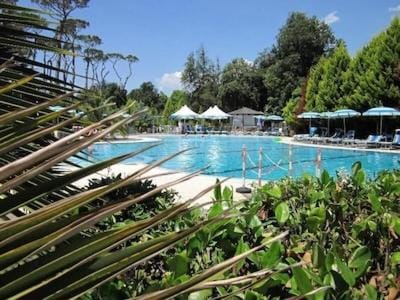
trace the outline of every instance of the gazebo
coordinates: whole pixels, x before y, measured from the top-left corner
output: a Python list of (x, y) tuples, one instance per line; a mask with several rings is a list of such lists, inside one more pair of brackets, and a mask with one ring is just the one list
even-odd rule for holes
[(256, 125), (256, 120), (254, 117), (258, 115), (264, 115), (264, 113), (263, 112), (254, 110), (247, 107), (243, 107), (241, 108), (236, 110), (229, 113), (233, 118), (232, 119), (232, 124), (234, 125), (238, 123), (241, 124), (242, 130), (246, 127), (255, 127)]

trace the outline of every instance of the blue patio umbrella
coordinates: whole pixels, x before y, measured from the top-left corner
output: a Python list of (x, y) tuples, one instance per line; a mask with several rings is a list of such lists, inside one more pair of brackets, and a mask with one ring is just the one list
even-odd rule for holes
[(397, 109), (389, 107), (380, 106), (380, 107), (371, 108), (362, 114), (364, 116), (379, 117), (380, 119), (380, 134), (382, 134), (382, 123), (383, 117), (391, 117), (400, 116), (400, 111), (397, 110)]
[(321, 114), (317, 112), (305, 112), (297, 116), (297, 118), (304, 119), (308, 119), (309, 121), (309, 131), (311, 130), (312, 120), (313, 119), (319, 119), (321, 118)]
[(344, 131), (344, 135), (346, 132), (346, 118), (350, 118), (354, 117), (359, 116), (362, 114), (352, 109), (340, 109), (342, 110), (338, 110), (331, 114), (332, 118), (341, 118), (343, 119)]
[(272, 121), (283, 121), (283, 118), (277, 115), (269, 115), (265, 117), (265, 120)]

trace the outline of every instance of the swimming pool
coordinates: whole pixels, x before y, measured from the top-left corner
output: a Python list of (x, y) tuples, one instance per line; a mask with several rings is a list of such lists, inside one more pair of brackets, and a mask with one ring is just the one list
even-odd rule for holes
[[(261, 137), (215, 136), (159, 136), (162, 144), (124, 162), (125, 164), (144, 163), (150, 163), (180, 150), (194, 147), (195, 148), (163, 164), (163, 168), (185, 171), (193, 171), (208, 165), (211, 166), (202, 173), (210, 175), (229, 177), (242, 177), (242, 165), (241, 152), (244, 144), (247, 149), (249, 158), (247, 162), (248, 166), (246, 178), (253, 179), (257, 178), (259, 148), (262, 147), (265, 153), (262, 160), (263, 170), (262, 178), (268, 180), (279, 179), (288, 175), (288, 161), (289, 145), (279, 142), (277, 138)], [(321, 148), (322, 168), (328, 170), (332, 175), (338, 170), (350, 172), (352, 164), (356, 161), (360, 161), (369, 176), (375, 176), (379, 170), (400, 168), (400, 153), (385, 153), (351, 150)], [(315, 175), (316, 165), (317, 148), (293, 145), (292, 148), (293, 176), (297, 177), (306, 172)], [(124, 142), (103, 143), (95, 144), (92, 150), (92, 154), (97, 160), (102, 160), (133, 151), (145, 146), (153, 142), (141, 143)]]

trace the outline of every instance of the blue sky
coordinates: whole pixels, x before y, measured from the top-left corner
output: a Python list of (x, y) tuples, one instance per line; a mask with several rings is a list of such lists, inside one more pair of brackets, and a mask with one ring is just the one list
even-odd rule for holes
[(112, 0), (91, 0), (88, 8), (75, 13), (74, 17), (87, 19), (91, 25), (85, 33), (99, 35), (103, 41), (102, 49), (109, 52), (132, 53), (139, 57), (140, 61), (134, 67), (134, 77), (128, 82), (127, 89), (132, 89), (144, 81), (151, 81), (161, 90), (168, 93), (173, 89), (179, 88), (179, 75), (188, 54), (203, 45), (212, 59), (219, 58), (222, 65), (237, 57), (253, 60), (264, 49), (270, 47), (274, 42), (279, 29), (284, 23), (290, 12), (299, 11), (314, 15), (330, 24), (336, 36), (345, 40), (351, 54), (356, 53), (370, 38), (384, 29), (394, 15), (400, 13), (400, 0), (269, 0)]

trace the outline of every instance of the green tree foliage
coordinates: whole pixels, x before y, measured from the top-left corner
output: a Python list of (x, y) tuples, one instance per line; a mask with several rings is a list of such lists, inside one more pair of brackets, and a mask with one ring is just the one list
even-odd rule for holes
[[(259, 106), (260, 92), (258, 87), (262, 84), (262, 78), (258, 74), (257, 70), (253, 66), (253, 65), (242, 58), (238, 58), (233, 60), (225, 66), (221, 75), (221, 79), (218, 96), (223, 109), (231, 111), (243, 106), (248, 106), (256, 108)], [(257, 79), (259, 84), (256, 83)]]
[(344, 43), (340, 43), (333, 53), (328, 58), (322, 57), (318, 63), (313, 67), (309, 77), (306, 96), (306, 109), (311, 110), (322, 111), (333, 110), (345, 107), (363, 111), (381, 105), (393, 107), (398, 107), (400, 102), (400, 18), (395, 18), (387, 29), (375, 37), (364, 47), (357, 54), (352, 60), (346, 50)]
[(300, 86), (302, 82), (307, 76), (311, 67), (317, 62), (322, 55), (329, 53), (336, 42), (336, 40), (329, 26), (315, 17), (308, 17), (303, 13), (295, 12), (290, 15), (285, 25), (281, 28), (277, 38), (276, 45), (269, 51), (264, 51), (257, 60), (257, 64), (264, 73), (264, 83), (268, 91), (267, 99), (268, 111), (272, 112), (279, 113), (286, 103), (291, 97), (293, 91)]
[(162, 114), (163, 120), (162, 120), (164, 124), (168, 124), (172, 123), (170, 119), (170, 115), (172, 114), (188, 102), (188, 94), (184, 91), (178, 90), (174, 90), (166, 102), (163, 113)]
[(387, 29), (376, 37), (365, 47), (360, 51), (352, 61), (345, 78), (344, 91), (347, 96), (342, 98), (341, 105), (356, 109), (364, 110), (375, 106), (382, 105), (395, 107), (399, 105), (400, 97), (400, 37), (400, 18), (395, 18)]
[(288, 125), (293, 126), (297, 124), (297, 120), (296, 115), (298, 111), (299, 107), (299, 103), (301, 99), (301, 88), (299, 87), (292, 92), (292, 96), (290, 100), (286, 103), (285, 107), (282, 110), (282, 115)]
[(155, 114), (159, 114), (163, 111), (165, 104), (167, 100), (167, 96), (164, 94), (159, 92), (152, 82), (143, 82), (139, 88), (134, 89), (128, 94), (128, 98), (133, 99), (150, 108), (151, 112)]
[(350, 63), (350, 57), (343, 42), (342, 41), (328, 58), (321, 58), (317, 65), (314, 66), (311, 70), (307, 86), (306, 101), (306, 110), (313, 111), (329, 111), (337, 109), (339, 106), (339, 100), (344, 96), (343, 87), (344, 77)]
[(184, 70), (182, 74), (182, 82), (187, 90), (190, 94), (189, 104), (196, 111), (202, 111), (213, 105), (218, 104), (217, 100), (219, 80), (219, 62), (214, 63), (208, 56), (204, 47), (200, 47), (196, 53), (190, 53), (185, 64)]

